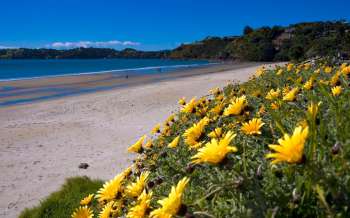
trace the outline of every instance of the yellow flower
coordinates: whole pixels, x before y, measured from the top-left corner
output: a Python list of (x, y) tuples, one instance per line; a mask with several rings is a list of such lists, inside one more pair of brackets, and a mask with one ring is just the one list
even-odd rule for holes
[(271, 105), (270, 104), (271, 109), (275, 110), (279, 109), (279, 104), (276, 102), (272, 102)]
[(199, 149), (197, 154), (191, 157), (193, 158), (192, 163), (198, 164), (203, 163), (219, 164), (226, 156), (229, 152), (236, 152), (237, 148), (233, 146), (228, 146), (236, 135), (232, 133), (234, 132), (228, 131), (224, 138), (221, 138), (218, 142), (218, 140), (214, 138), (203, 147)]
[(342, 90), (342, 87), (341, 86), (338, 86), (334, 87), (331, 89), (332, 93), (333, 96), (337, 96), (341, 94)]
[(139, 153), (141, 151), (143, 142), (145, 140), (146, 136), (147, 135), (145, 135), (141, 137), (136, 143), (132, 145), (128, 148), (128, 152), (132, 152)]
[(289, 72), (294, 68), (294, 64), (290, 63), (287, 65), (287, 71)]
[(217, 88), (212, 88), (214, 89), (209, 90), (209, 94), (216, 95), (222, 94), (221, 93), (221, 92), (219, 88), (220, 87), (215, 87)]
[(290, 134), (286, 134), (283, 136), (285, 137), (278, 140), (279, 145), (271, 144), (270, 143), (269, 148), (275, 151), (277, 153), (270, 153), (266, 155), (266, 158), (273, 158), (272, 164), (275, 164), (281, 162), (295, 163), (299, 163), (302, 161), (304, 146), (306, 139), (308, 135), (308, 127), (304, 128), (300, 126), (298, 126), (294, 131), (292, 136), (288, 135)]
[(258, 114), (259, 115), (261, 115), (265, 113), (266, 112), (265, 107), (263, 104), (259, 109)]
[(91, 200), (92, 200), (94, 195), (93, 194), (89, 194), (88, 196), (84, 198), (80, 201), (80, 205), (86, 205), (90, 204)]
[(263, 67), (259, 68), (258, 68), (255, 75), (257, 76), (255, 77), (259, 77), (264, 74), (265, 70), (265, 68)]
[(299, 88), (294, 88), (291, 90), (283, 96), (283, 100), (286, 101), (293, 101), (297, 98), (296, 97), (297, 92), (298, 94)]
[(224, 107), (224, 104), (223, 103), (219, 103), (211, 109), (210, 112), (216, 115), (220, 115), (221, 114)]
[(314, 72), (314, 74), (319, 74), (320, 73), (320, 69), (316, 69)]
[(332, 71), (332, 67), (328, 66), (327, 65), (324, 69), (324, 72), (327, 73), (331, 73)]
[(320, 84), (327, 85), (329, 84), (329, 82), (322, 79), (320, 79), (319, 82)]
[(177, 136), (177, 137), (172, 140), (172, 141), (168, 146), (169, 148), (173, 148), (177, 147), (177, 146), (179, 142), (180, 136)]
[(265, 98), (269, 100), (272, 100), (279, 97), (281, 91), (279, 90), (281, 89), (276, 89), (276, 91), (273, 89), (271, 89), (267, 94)]
[(146, 216), (146, 213), (150, 205), (150, 203), (152, 196), (152, 192), (146, 193), (146, 190), (144, 190), (137, 200), (137, 204), (129, 209), (129, 211), (126, 216), (128, 218), (142, 218)]
[(124, 174), (126, 173), (120, 173), (111, 180), (104, 183), (103, 187), (98, 190), (96, 197), (100, 203), (104, 203), (109, 202), (113, 200), (120, 194), (122, 183), (126, 175)]
[(180, 208), (182, 201), (182, 196), (189, 181), (188, 177), (184, 177), (183, 179), (179, 181), (175, 188), (174, 186), (173, 186), (169, 195), (165, 198), (158, 201), (158, 202), (161, 206), (161, 207), (151, 212), (150, 217), (153, 218), (170, 218), (176, 215), (178, 211)]
[(178, 104), (183, 105), (185, 105), (186, 104), (185, 97), (181, 97), (183, 98), (179, 99)]
[(137, 178), (136, 182), (130, 184), (126, 187), (126, 191), (125, 191), (128, 196), (134, 197), (138, 197), (140, 195), (144, 188), (147, 181), (148, 177), (150, 173), (151, 172), (145, 171), (147, 172), (142, 172), (140, 176)]
[(331, 86), (336, 86), (336, 85), (339, 81), (340, 73), (338, 72), (332, 76), (329, 82)]
[(264, 125), (264, 124), (261, 119), (262, 118), (256, 119), (258, 118), (254, 118), (248, 122), (241, 124), (243, 125), (241, 129), (244, 133), (248, 135), (252, 135), (261, 134), (260, 128)]
[(197, 105), (196, 98), (192, 98), (189, 103), (186, 104), (181, 110), (181, 112), (189, 113), (193, 113), (195, 108)]
[(222, 128), (216, 128), (207, 135), (211, 138), (217, 138), (221, 137), (222, 132)]
[(230, 105), (226, 108), (225, 109), (223, 114), (226, 116), (233, 115), (237, 115), (241, 114), (241, 113), (245, 108), (247, 105), (247, 103), (246, 96), (244, 95), (232, 101)]
[(163, 131), (160, 133), (165, 136), (169, 136), (171, 131), (171, 128), (168, 126), (164, 126)]
[(85, 206), (81, 206), (75, 210), (71, 216), (73, 218), (92, 218), (93, 216), (93, 212), (89, 207)]
[(309, 70), (311, 68), (311, 64), (309, 63), (305, 63), (304, 66), (304, 70)]
[(214, 98), (218, 101), (222, 101), (224, 98), (224, 96), (222, 94), (217, 96)]
[(314, 121), (315, 119), (319, 109), (319, 107), (321, 104), (321, 102), (320, 102), (317, 104), (316, 104), (313, 102), (312, 101), (310, 105), (309, 105), (307, 110), (309, 115), (311, 116)]
[(311, 78), (306, 82), (305, 82), (304, 86), (303, 86), (305, 90), (311, 90), (313, 87), (313, 78)]
[(148, 140), (144, 145), (144, 148), (149, 149), (153, 146), (153, 141), (152, 140)]
[(114, 202), (112, 201), (110, 202), (103, 207), (99, 215), (99, 218), (110, 218), (114, 212), (113, 208)]
[(205, 117), (204, 118), (199, 121), (199, 122), (195, 124), (191, 127), (185, 131), (184, 135), (185, 141), (185, 143), (191, 147), (197, 146), (195, 145), (200, 142), (196, 141), (200, 138), (206, 126), (209, 122), (209, 118)]
[(169, 122), (175, 122), (175, 115), (173, 114), (171, 114), (167, 119), (166, 121)]
[(283, 71), (282, 69), (279, 69), (276, 74), (277, 75), (282, 75)]
[(159, 123), (154, 126), (154, 127), (151, 131), (152, 134), (156, 134), (161, 132), (160, 131), (161, 123), (160, 125)]
[(350, 66), (346, 66), (348, 67), (343, 67), (341, 71), (343, 75), (349, 75), (350, 73)]

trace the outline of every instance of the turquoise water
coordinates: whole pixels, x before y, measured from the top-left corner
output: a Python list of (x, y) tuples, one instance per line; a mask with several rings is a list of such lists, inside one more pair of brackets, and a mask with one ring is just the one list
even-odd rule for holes
[(112, 72), (116, 74), (125, 74), (126, 71), (129, 74), (151, 74), (171, 71), (177, 69), (202, 66), (209, 63), (206, 61), (188, 61), (178, 60), (156, 59), (93, 59), (83, 60), (77, 59), (71, 60), (0, 60), (0, 80), (26, 79), (30, 78), (54, 76), (101, 73), (106, 72)]

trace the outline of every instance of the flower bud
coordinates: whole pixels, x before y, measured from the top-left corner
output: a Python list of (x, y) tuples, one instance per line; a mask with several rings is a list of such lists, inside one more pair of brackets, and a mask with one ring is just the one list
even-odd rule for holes
[(339, 153), (341, 146), (342, 145), (338, 142), (336, 143), (335, 143), (331, 150), (332, 154), (334, 154), (335, 155)]

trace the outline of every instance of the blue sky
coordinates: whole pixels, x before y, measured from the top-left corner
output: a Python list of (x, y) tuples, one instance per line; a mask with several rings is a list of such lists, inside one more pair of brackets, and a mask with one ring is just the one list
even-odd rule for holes
[(253, 1), (243, 0), (120, 0), (1, 0), (0, 21), (0, 47), (30, 47), (34, 48), (43, 47), (66, 48), (77, 46), (112, 47), (119, 49), (127, 47), (132, 47), (143, 50), (153, 50), (173, 48), (180, 44), (202, 39), (207, 36), (217, 36), (240, 35), (244, 26), (249, 25), (253, 27), (258, 27), (266, 25), (287, 25), (293, 23), (308, 21), (336, 20), (343, 19), (350, 20), (350, 0), (335, 0), (331, 1), (319, 0), (292, 0), (288, 1), (278, 0), (257, 0)]

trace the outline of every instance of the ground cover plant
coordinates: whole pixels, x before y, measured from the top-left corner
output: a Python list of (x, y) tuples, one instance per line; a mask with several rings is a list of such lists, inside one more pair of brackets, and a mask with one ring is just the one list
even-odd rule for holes
[(148, 136), (143, 136), (127, 150), (137, 153), (137, 157), (132, 165), (103, 185), (99, 190), (72, 204), (76, 209), (67, 212), (67, 217), (126, 217), (130, 218), (143, 217), (167, 218), (172, 217), (349, 217), (350, 208), (350, 67), (343, 63), (331, 63), (324, 60), (259, 69), (249, 81), (243, 84), (231, 83), (223, 89), (215, 88), (206, 97), (179, 100), (180, 108), (179, 112), (171, 115), (163, 124), (156, 125)]

